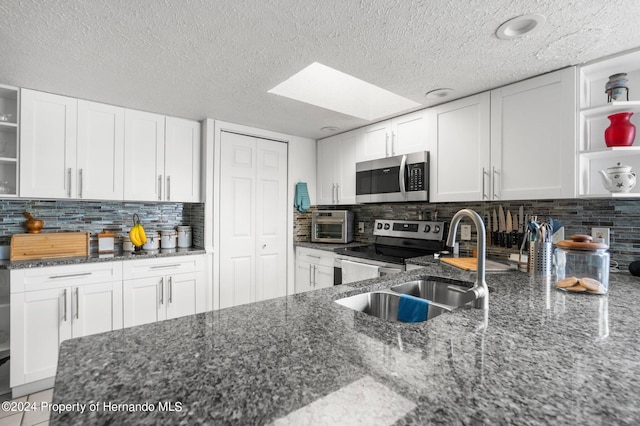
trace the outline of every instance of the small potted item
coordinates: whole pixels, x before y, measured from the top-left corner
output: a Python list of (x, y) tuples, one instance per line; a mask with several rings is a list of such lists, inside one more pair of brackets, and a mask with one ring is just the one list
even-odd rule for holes
[(27, 233), (40, 233), (44, 223), (42, 220), (38, 220), (33, 217), (30, 213), (24, 211), (23, 215), (28, 219), (26, 223), (25, 221), (25, 226), (27, 230)]

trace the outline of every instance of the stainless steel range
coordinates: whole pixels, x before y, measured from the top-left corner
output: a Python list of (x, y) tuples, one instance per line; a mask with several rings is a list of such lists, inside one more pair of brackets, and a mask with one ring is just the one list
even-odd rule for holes
[(377, 219), (374, 228), (375, 243), (371, 245), (342, 248), (336, 250), (336, 258), (334, 272), (334, 284), (340, 284), (363, 280), (400, 272), (406, 270), (405, 259), (428, 255), (444, 250), (445, 246), (444, 239), (446, 231), (446, 222), (424, 221), (389, 220)]

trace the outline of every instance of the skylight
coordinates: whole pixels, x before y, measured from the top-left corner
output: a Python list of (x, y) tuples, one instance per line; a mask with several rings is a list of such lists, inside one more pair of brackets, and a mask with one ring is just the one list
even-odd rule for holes
[(413, 108), (419, 107), (420, 104), (374, 85), (319, 63), (315, 62), (310, 65), (275, 87), (268, 92), (370, 121), (398, 113)]

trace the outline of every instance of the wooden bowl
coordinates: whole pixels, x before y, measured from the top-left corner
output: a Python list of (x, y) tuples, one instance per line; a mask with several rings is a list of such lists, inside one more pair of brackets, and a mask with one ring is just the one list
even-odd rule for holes
[(27, 231), (27, 233), (40, 233), (44, 223), (42, 220), (37, 220), (33, 219), (35, 220), (28, 220), (25, 224)]

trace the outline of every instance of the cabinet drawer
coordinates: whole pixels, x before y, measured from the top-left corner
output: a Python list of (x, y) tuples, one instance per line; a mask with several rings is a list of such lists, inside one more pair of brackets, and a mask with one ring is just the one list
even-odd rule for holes
[(60, 288), (64, 287), (107, 282), (118, 281), (122, 280), (122, 262), (99, 262), (90, 264), (55, 266), (11, 271), (11, 293)]
[(168, 257), (163, 258), (123, 261), (123, 276), (125, 280), (151, 277), (168, 275), (193, 272), (198, 271), (202, 269), (202, 255), (192, 255), (188, 256)]
[(296, 260), (309, 262), (317, 265), (321, 265), (330, 267), (334, 266), (335, 253), (327, 251), (321, 250), (312, 249), (304, 247), (296, 247)]

